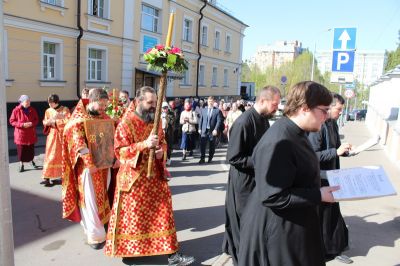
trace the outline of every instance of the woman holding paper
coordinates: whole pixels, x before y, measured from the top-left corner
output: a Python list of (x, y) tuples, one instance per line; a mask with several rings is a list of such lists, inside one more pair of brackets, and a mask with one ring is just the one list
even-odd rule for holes
[(329, 91), (323, 86), (315, 82), (307, 81), (296, 84), (289, 93), (284, 113), (284, 117), (277, 121), (264, 135), (255, 148), (252, 157), (255, 170), (256, 186), (249, 198), (245, 211), (242, 217), (239, 254), (239, 265), (244, 266), (269, 265), (267, 266), (294, 265), (315, 266), (325, 265), (325, 261), (319, 224), (318, 207), (321, 202), (334, 202), (332, 193), (339, 187), (328, 187), (320, 188), (319, 163), (305, 133), (319, 130), (326, 119), (332, 97)]

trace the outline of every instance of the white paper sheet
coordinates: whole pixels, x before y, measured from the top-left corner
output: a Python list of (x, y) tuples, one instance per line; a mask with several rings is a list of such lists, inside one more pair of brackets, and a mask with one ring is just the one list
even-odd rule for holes
[(344, 200), (352, 200), (373, 198), (393, 195), (397, 194), (385, 172), (381, 166), (367, 166), (363, 167), (351, 168), (326, 171), (325, 173), (330, 185), (330, 186), (340, 185), (341, 189), (333, 193), (335, 200), (339, 201)]
[(359, 154), (359, 153), (372, 147), (379, 143), (380, 137), (379, 135), (378, 135), (374, 137), (367, 140), (367, 141), (351, 150), (349, 152), (348, 156), (353, 156)]

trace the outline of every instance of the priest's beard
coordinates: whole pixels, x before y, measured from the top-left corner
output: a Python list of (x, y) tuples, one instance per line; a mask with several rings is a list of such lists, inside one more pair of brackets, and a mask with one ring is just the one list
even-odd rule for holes
[(139, 104), (138, 109), (139, 112), (141, 117), (146, 123), (150, 123), (154, 122), (155, 114), (155, 108), (153, 107), (148, 108), (150, 109), (145, 109), (142, 104)]
[(100, 116), (100, 112), (98, 110), (94, 110), (94, 107), (93, 106), (89, 104), (88, 108), (87, 109), (88, 114), (92, 116)]

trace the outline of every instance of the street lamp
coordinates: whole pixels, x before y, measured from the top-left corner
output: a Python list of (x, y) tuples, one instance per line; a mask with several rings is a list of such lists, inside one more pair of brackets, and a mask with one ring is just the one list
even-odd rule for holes
[(317, 35), (314, 40), (314, 48), (312, 57), (312, 61), (311, 74), (310, 80), (313, 81), (314, 77), (315, 60), (316, 46), (317, 38), (320, 34), (331, 31), (331, 28), (327, 28), (329, 29), (323, 31), (318, 34)]

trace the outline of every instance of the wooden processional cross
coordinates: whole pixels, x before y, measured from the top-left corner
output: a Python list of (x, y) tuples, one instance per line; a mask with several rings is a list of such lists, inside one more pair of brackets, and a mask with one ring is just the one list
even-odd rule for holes
[[(167, 70), (163, 70), (162, 73), (160, 80), (160, 88), (158, 94), (157, 103), (154, 122), (152, 133), (152, 134), (157, 135), (158, 135), (159, 124), (161, 116), (162, 103), (164, 99), (165, 95), (165, 92), (167, 84)], [(171, 45), (171, 39), (173, 28), (174, 22), (174, 18), (175, 14), (174, 13), (170, 13), (169, 23), (167, 36), (166, 41), (166, 47), (170, 47)], [(147, 173), (147, 177), (150, 178), (153, 176), (153, 164), (154, 160), (155, 150), (153, 147), (150, 151), (148, 165)]]

